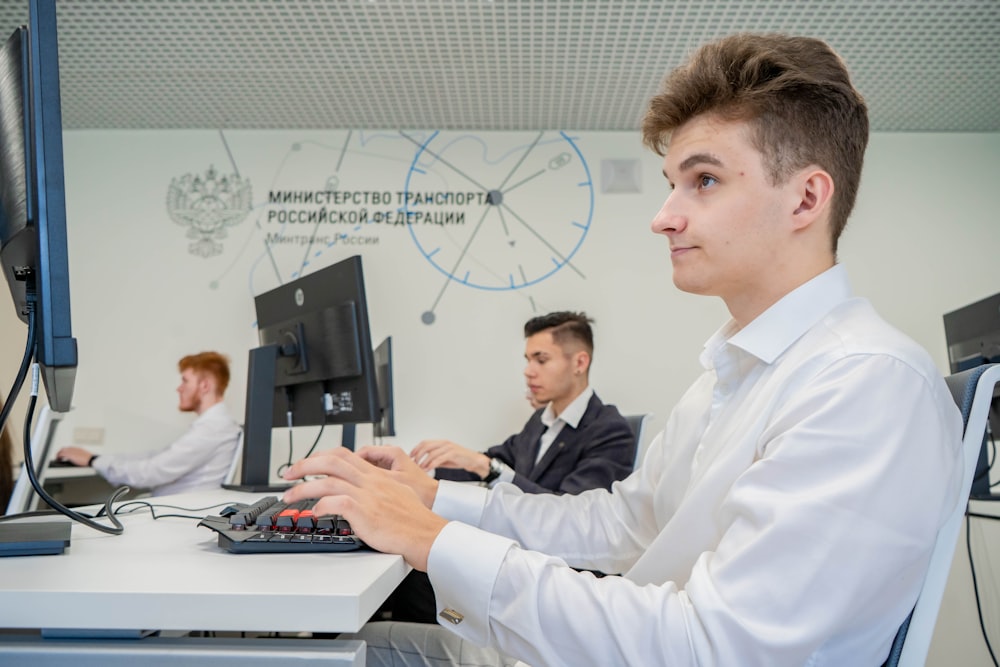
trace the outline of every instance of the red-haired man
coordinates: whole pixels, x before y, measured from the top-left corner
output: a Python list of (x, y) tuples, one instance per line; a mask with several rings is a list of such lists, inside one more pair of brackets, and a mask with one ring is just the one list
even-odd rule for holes
[(184, 356), (177, 364), (182, 378), (178, 387), (179, 409), (183, 412), (194, 412), (198, 416), (185, 434), (165, 448), (149, 453), (137, 454), (96, 454), (79, 447), (61, 448), (55, 458), (80, 466), (91, 466), (113, 485), (123, 484), (150, 490), (153, 495), (164, 495), (202, 489), (218, 488), (229, 470), (239, 440), (240, 426), (229, 414), (223, 400), (230, 376), (227, 358), (215, 351)]

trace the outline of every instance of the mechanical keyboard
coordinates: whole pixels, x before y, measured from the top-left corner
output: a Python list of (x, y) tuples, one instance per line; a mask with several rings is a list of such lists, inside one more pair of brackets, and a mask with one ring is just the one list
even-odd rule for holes
[(228, 507), (218, 516), (207, 516), (198, 524), (218, 532), (218, 546), (232, 553), (287, 553), (310, 552), (337, 552), (354, 550), (365, 547), (364, 543), (354, 535), (348, 522), (341, 516), (316, 516), (311, 509), (318, 502), (314, 499), (285, 504), (272, 495), (250, 504), (237, 503)]

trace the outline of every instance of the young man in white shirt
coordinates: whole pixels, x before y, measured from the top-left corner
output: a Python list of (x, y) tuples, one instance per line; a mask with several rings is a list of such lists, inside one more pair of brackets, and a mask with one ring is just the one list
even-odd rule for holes
[[(404, 626), (385, 634), (366, 627), (369, 665), (404, 664), (411, 653), (505, 665), (504, 654), (534, 665), (711, 665), (825, 667), (882, 665), (896, 631), (919, 594), (938, 528), (959, 499), (961, 419), (944, 381), (924, 350), (879, 318), (868, 301), (850, 294), (845, 270), (836, 263), (837, 242), (855, 200), (868, 136), (867, 110), (841, 59), (825, 43), (812, 38), (742, 34), (708, 44), (667, 78), (642, 124), (645, 143), (661, 154), (670, 193), (651, 226), (668, 240), (675, 286), (687, 292), (722, 298), (732, 318), (708, 341), (700, 359), (706, 371), (683, 396), (635, 473), (612, 488), (571, 496), (527, 495), (504, 483), (491, 490), (430, 480), (400, 449), (384, 448), (329, 453), (296, 463), (285, 476), (328, 475), (286, 491), (287, 500), (323, 496), (314, 511), (343, 514), (367, 543), (427, 571), (438, 601), (441, 627), (425, 626), (415, 641)], [(593, 578), (570, 567), (623, 573), (621, 577)]]
[(223, 400), (230, 376), (227, 358), (215, 351), (184, 356), (177, 364), (182, 378), (178, 389), (179, 411), (196, 413), (197, 418), (185, 434), (165, 448), (153, 452), (134, 455), (124, 454), (94, 454), (80, 447), (63, 447), (55, 457), (79, 466), (91, 466), (113, 485), (124, 485), (151, 490), (152, 495), (164, 495), (219, 487), (230, 468), (239, 440), (241, 426), (229, 415)]

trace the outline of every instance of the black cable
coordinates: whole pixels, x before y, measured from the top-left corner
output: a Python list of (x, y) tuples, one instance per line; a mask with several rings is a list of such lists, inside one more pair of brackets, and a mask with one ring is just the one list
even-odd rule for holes
[[(156, 508), (164, 508), (175, 509), (190, 512), (198, 512), (226, 506), (233, 504), (232, 502), (223, 502), (204, 507), (191, 508), (160, 503), (155, 504), (144, 500), (133, 500), (122, 503), (113, 513), (117, 515), (134, 513), (147, 508), (154, 520), (168, 517), (200, 520), (206, 517), (203, 515), (169, 514), (156, 514)], [(137, 507), (123, 511), (133, 505)], [(102, 511), (99, 516), (104, 513)]]
[(293, 463), (293, 404), (290, 389), (286, 386), (284, 391), (286, 399), (286, 416), (288, 431), (288, 453), (287, 462), (279, 466), (275, 474), (280, 477), (286, 468), (290, 467)]
[[(95, 523), (61, 505), (45, 492), (36, 475), (30, 443), (31, 425), (38, 392), (38, 367), (35, 363), (33, 376), (31, 397), (26, 411), (23, 436), (23, 447), (24, 467), (34, 491), (56, 511), (98, 530), (119, 535), (123, 530), (121, 523), (116, 520), (112, 520), (116, 527), (112, 528)], [(22, 388), (37, 345), (35, 298), (33, 290), (29, 289), (27, 293), (26, 310), (28, 325), (28, 333), (24, 356), (10, 393), (10, 397), (0, 412), (0, 431), (4, 427), (15, 399)], [(120, 489), (105, 502), (109, 506), (121, 493), (129, 491), (127, 487), (123, 487), (124, 491)], [(23, 518), (23, 515), (15, 514), (14, 516)]]
[(325, 423), (320, 425), (320, 429), (313, 443), (303, 458), (307, 458), (313, 453), (319, 442), (325, 428)]
[(974, 515), (967, 511), (966, 516), (966, 544), (975, 599), (977, 612), (981, 633), (993, 663), (994, 667), (1000, 667), (998, 663), (988, 636), (983, 617), (982, 609), (971, 546), (971, 527), (970, 516)]
[[(291, 428), (289, 431), (289, 456), (288, 461), (277, 468), (277, 475), (281, 476), (285, 469), (291, 466), (293, 462), (292, 460), (293, 456), (291, 437)], [(302, 458), (308, 458), (315, 450), (320, 440), (325, 428), (325, 423), (320, 425), (320, 429), (312, 444), (306, 453)]]
[(25, 462), (25, 468), (35, 492), (53, 509), (67, 517), (96, 530), (110, 534), (118, 535), (124, 532), (124, 525), (110, 512), (111, 504), (131, 489), (126, 486), (118, 487), (105, 502), (109, 520), (114, 526), (109, 526), (98, 523), (90, 518), (66, 507), (53, 498), (45, 491), (36, 474), (30, 444), (30, 433), (32, 418), (37, 398), (37, 363), (35, 369), (32, 391), (25, 417), (25, 421), (23, 437)]
[(199, 520), (204, 519), (203, 515), (163, 514), (158, 515), (156, 512), (156, 507), (166, 507), (166, 508), (187, 510), (187, 508), (178, 508), (167, 505), (158, 505), (145, 501), (136, 500), (125, 503), (115, 510), (115, 514), (122, 513), (123, 508), (129, 505), (139, 505), (125, 513), (129, 514), (140, 511), (145, 508), (148, 509), (153, 520), (169, 517)]
[(27, 340), (21, 364), (16, 376), (12, 387), (8, 393), (6, 401), (0, 411), (0, 432), (2, 432), (17, 397), (24, 383), (34, 353), (36, 333), (35, 330), (35, 322), (33, 305), (29, 309), (28, 326), (28, 333)]
[(293, 451), (293, 440), (292, 429), (289, 427), (288, 434), (288, 460), (280, 465), (279, 466), (276, 471), (276, 475), (280, 477), (286, 469), (292, 465)]

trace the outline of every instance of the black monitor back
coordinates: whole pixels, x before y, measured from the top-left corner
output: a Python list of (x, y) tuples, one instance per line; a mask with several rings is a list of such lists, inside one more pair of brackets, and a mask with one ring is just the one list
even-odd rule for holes
[(381, 418), (361, 258), (353, 256), (255, 297), (261, 346), (249, 351), (243, 454), (239, 480), (223, 487), (246, 491), (273, 491), (284, 487), (270, 483), (271, 443), (273, 426), (289, 427), (343, 424), (342, 444), (353, 449), (355, 424), (376, 422)]
[(29, 0), (29, 26), (16, 29), (0, 50), (0, 266), (9, 286), (17, 315), (27, 323), (29, 308), (34, 310), (36, 326), (34, 356), (39, 364), (51, 409), (65, 413), (71, 406), (77, 363), (77, 344), (71, 330), (68, 265), (56, 11), (55, 0)]
[(296, 426), (310, 425), (372, 423), (380, 417), (361, 257), (353, 256), (280, 286), (255, 298), (259, 338), (262, 346), (274, 345), (280, 348), (274, 380), (275, 390), (272, 425), (277, 426), (287, 425), (291, 413), (291, 423)]
[(378, 345), (373, 352), (377, 378), (380, 418), (374, 422), (373, 434), (377, 438), (395, 435), (394, 398), (392, 360), (392, 337), (388, 336)]

